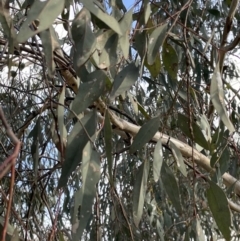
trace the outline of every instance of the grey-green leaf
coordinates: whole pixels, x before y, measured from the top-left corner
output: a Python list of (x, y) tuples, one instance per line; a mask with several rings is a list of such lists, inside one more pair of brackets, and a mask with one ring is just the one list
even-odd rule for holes
[(163, 155), (162, 144), (161, 139), (159, 139), (155, 147), (153, 157), (153, 171), (154, 181), (157, 182), (159, 180), (160, 176), (161, 170), (163, 159)]
[[(35, 1), (28, 12), (28, 14), (27, 18), (20, 29), (19, 33), (17, 36), (17, 41), (20, 43), (25, 42), (29, 38), (44, 30), (48, 28), (62, 11), (63, 10), (65, 1), (63, 0), (50, 0), (46, 1)], [(33, 22), (35, 26), (32, 26)]]
[(156, 133), (158, 130), (160, 122), (159, 121), (159, 116), (156, 116), (150, 120), (142, 126), (137, 134), (134, 138), (134, 140), (130, 148), (130, 152), (133, 153), (137, 151), (139, 149), (145, 144), (152, 139), (152, 138)]
[(159, 52), (159, 50), (163, 43), (166, 37), (167, 27), (168, 24), (166, 23), (156, 28), (151, 34), (149, 38), (149, 44), (147, 54), (147, 59), (149, 64), (152, 65), (154, 62), (156, 57)]
[(129, 35), (130, 29), (132, 22), (132, 16), (133, 8), (132, 8), (124, 15), (123, 19), (119, 23), (122, 30), (123, 34), (119, 39), (119, 43), (123, 52), (124, 58), (127, 59), (128, 59), (129, 51), (129, 45), (130, 47), (129, 39)]
[(133, 190), (133, 217), (135, 225), (138, 227), (140, 221), (142, 216), (144, 204), (145, 196), (146, 192), (147, 184), (149, 169), (149, 160), (148, 162), (147, 160), (143, 162), (139, 168)]
[(113, 178), (112, 171), (113, 173), (112, 166), (113, 161), (112, 154), (112, 128), (110, 120), (108, 110), (105, 115), (104, 130), (104, 136), (105, 146), (106, 154), (108, 165), (108, 169), (110, 181), (110, 184), (113, 184)]
[(90, 24), (91, 16), (90, 12), (85, 8), (82, 8), (75, 18), (72, 25), (72, 35), (75, 45), (73, 46), (74, 52), (74, 64), (76, 68), (78, 68), (82, 66), (90, 57), (95, 49), (96, 44), (96, 40), (95, 36), (92, 31)]
[(171, 140), (170, 138), (169, 148), (170, 147), (172, 151), (172, 155), (173, 154), (175, 161), (176, 159), (177, 166), (181, 173), (186, 177), (187, 177), (187, 172), (184, 161), (182, 154), (179, 149)]
[(211, 181), (209, 181), (209, 185), (210, 185), (209, 189), (207, 189), (207, 197), (209, 206), (217, 225), (219, 229), (223, 235), (226, 240), (231, 240), (231, 233), (230, 229), (231, 225), (231, 213), (228, 204), (227, 198), (225, 194), (221, 188), (218, 185)]
[(168, 166), (164, 160), (162, 165), (161, 172), (161, 178), (165, 189), (167, 194), (176, 210), (180, 215), (182, 212), (182, 208), (180, 196), (179, 189), (177, 182), (174, 175), (171, 170)]
[(138, 67), (136, 67), (135, 63), (131, 63), (122, 70), (118, 74), (114, 80), (112, 89), (110, 97), (112, 101), (113, 100), (118, 96), (126, 91), (128, 91), (131, 87), (136, 81), (138, 79), (138, 75), (139, 71)]
[(66, 150), (66, 154), (64, 163), (63, 164), (61, 176), (58, 184), (58, 188), (64, 187), (67, 182), (70, 175), (81, 162), (82, 160), (82, 153), (83, 149), (88, 141), (89, 141), (89, 137), (91, 137), (95, 134), (96, 128), (96, 123), (97, 119), (96, 117), (96, 113), (93, 112), (85, 116), (79, 121), (76, 123), (71, 132), (68, 138)]
[(219, 63), (218, 63), (213, 74), (211, 82), (210, 91), (210, 95), (213, 105), (220, 117), (223, 122), (230, 132), (231, 133), (235, 131), (235, 129), (228, 116), (226, 108), (225, 109), (224, 98), (223, 85), (220, 70)]
[(71, 110), (75, 112), (77, 115), (83, 111), (87, 108), (104, 93), (106, 84), (106, 76), (104, 72), (100, 70), (96, 70), (96, 71), (98, 75), (94, 74), (95, 78), (90, 81), (82, 83), (80, 85), (77, 95), (74, 100), (72, 106)]
[(51, 78), (54, 77), (55, 72), (54, 53), (53, 53), (58, 44), (58, 40), (57, 39), (56, 34), (52, 26), (50, 26), (50, 28), (41, 32), (40, 35), (40, 37), (42, 41), (43, 49), (45, 56), (47, 66), (48, 70), (48, 74)]
[(100, 9), (95, 6), (92, 0), (81, 0), (81, 1), (88, 10), (103, 22), (108, 26), (114, 31), (120, 35), (122, 35), (122, 31), (119, 24), (116, 19), (106, 13), (105, 13)]
[[(197, 144), (198, 144), (207, 150), (209, 150), (210, 146), (210, 145), (206, 139), (202, 131), (198, 125), (194, 122), (192, 122), (192, 125), (194, 137)], [(178, 126), (183, 132), (187, 137), (192, 138), (190, 130), (190, 125), (189, 118), (186, 116), (180, 113), (178, 113), (178, 117), (177, 124)]]
[(100, 178), (100, 155), (96, 151), (92, 149), (91, 144), (89, 141), (83, 150), (82, 157), (82, 164), (81, 168), (82, 172), (82, 183), (81, 194), (80, 201), (81, 199), (80, 206), (81, 208), (79, 217), (81, 219), (77, 219), (73, 226), (72, 232), (73, 236), (73, 241), (78, 241), (87, 225), (92, 214), (92, 209), (93, 201), (96, 195), (96, 185), (98, 182)]

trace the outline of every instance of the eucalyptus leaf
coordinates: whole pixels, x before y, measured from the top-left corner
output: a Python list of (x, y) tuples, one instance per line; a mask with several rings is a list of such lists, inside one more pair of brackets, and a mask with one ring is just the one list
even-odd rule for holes
[(134, 138), (134, 140), (130, 148), (130, 152), (133, 153), (137, 151), (138, 149), (142, 148), (142, 146), (152, 139), (152, 138), (156, 133), (158, 130), (160, 122), (159, 121), (159, 116), (156, 116), (147, 122), (142, 126), (137, 134)]
[(143, 162), (139, 168), (136, 178), (133, 191), (133, 219), (136, 226), (138, 227), (140, 221), (143, 213), (143, 210), (145, 197), (147, 185), (148, 176), (149, 172), (149, 160), (148, 162), (147, 160)]
[(29, 38), (46, 29), (50, 27), (50, 26), (57, 17), (62, 11), (64, 7), (64, 0), (49, 0), (47, 1), (35, 1), (28, 12), (27, 18), (21, 27), (19, 32), (17, 36), (17, 40), (20, 44), (21, 43), (25, 42)]
[(76, 123), (71, 131), (70, 135), (68, 137), (66, 151), (65, 160), (63, 164), (62, 171), (59, 181), (58, 186), (58, 188), (64, 187), (66, 184), (70, 175), (75, 169), (82, 161), (82, 156), (83, 150), (86, 144), (89, 140), (89, 136), (90, 138), (95, 134), (96, 128), (96, 113), (94, 112), (85, 116)]
[(209, 206), (215, 220), (219, 229), (223, 235), (226, 240), (231, 240), (231, 229), (230, 231), (231, 223), (231, 213), (228, 204), (227, 198), (225, 194), (221, 188), (218, 185), (211, 181), (209, 181), (209, 183), (210, 187), (207, 189), (207, 193), (206, 193)]
[(235, 129), (228, 116), (226, 108), (224, 103), (224, 99), (223, 86), (222, 79), (219, 66), (219, 63), (218, 63), (213, 74), (211, 82), (210, 91), (211, 100), (213, 104), (213, 105), (220, 117), (223, 122), (230, 132), (231, 133), (235, 131)]
[(81, 167), (82, 171), (82, 181), (81, 194), (82, 196), (80, 197), (81, 203), (80, 202), (81, 209), (79, 217), (81, 217), (75, 221), (77, 222), (73, 224), (74, 228), (72, 233), (73, 235), (73, 241), (78, 241), (87, 225), (92, 214), (92, 207), (94, 199), (96, 195), (96, 185), (98, 182), (100, 178), (100, 156), (93, 148), (92, 150), (91, 144), (89, 141), (83, 150), (82, 157), (82, 163)]
[(110, 99), (113, 100), (118, 96), (126, 91), (128, 91), (136, 81), (138, 79), (138, 75), (139, 71), (138, 67), (136, 67), (135, 63), (128, 64), (125, 68), (120, 71), (114, 80), (112, 90), (110, 95)]
[(153, 161), (153, 173), (154, 181), (157, 182), (159, 180), (160, 176), (161, 170), (163, 159), (163, 155), (162, 144), (161, 139), (159, 139), (156, 145), (154, 150)]
[(167, 28), (168, 24), (166, 23), (160, 26), (155, 29), (154, 30), (151, 34), (149, 38), (149, 45), (147, 53), (147, 56), (148, 64), (151, 65), (153, 64), (156, 58), (158, 51), (159, 53), (160, 48), (164, 42), (165, 38), (166, 38)]
[(178, 214), (181, 214), (182, 212), (182, 206), (180, 200), (180, 194), (178, 185), (174, 175), (171, 170), (168, 166), (165, 161), (163, 161), (161, 171), (161, 178), (165, 189), (167, 194), (176, 210)]

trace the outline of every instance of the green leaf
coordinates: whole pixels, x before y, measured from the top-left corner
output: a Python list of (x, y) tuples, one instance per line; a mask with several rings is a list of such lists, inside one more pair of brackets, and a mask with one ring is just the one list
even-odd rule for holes
[(166, 38), (167, 26), (168, 24), (166, 23), (162, 25), (154, 29), (154, 30), (151, 34), (149, 38), (149, 43), (148, 47), (147, 56), (148, 64), (151, 65), (153, 64), (155, 60), (157, 55), (159, 52), (160, 48), (164, 42), (165, 38)]
[(163, 44), (162, 59), (163, 63), (165, 68), (172, 79), (175, 80), (177, 79), (178, 67), (178, 57), (175, 49), (171, 45), (166, 42)]
[(109, 15), (105, 13), (100, 9), (95, 6), (92, 0), (80, 0), (88, 10), (103, 22), (108, 26), (114, 31), (120, 35), (122, 35), (122, 31), (119, 24), (116, 19)]
[(133, 217), (135, 225), (138, 227), (140, 221), (142, 216), (144, 204), (145, 196), (147, 187), (147, 183), (149, 171), (149, 160), (148, 162), (147, 160), (143, 162), (139, 168), (133, 190)]
[(121, 48), (123, 52), (124, 58), (127, 59), (128, 59), (129, 51), (129, 45), (130, 47), (129, 38), (129, 34), (132, 22), (132, 16), (133, 8), (132, 8), (125, 14), (123, 18), (120, 22), (120, 27), (122, 30), (123, 35), (119, 38), (119, 43)]
[(14, 25), (11, 17), (9, 11), (9, 2), (7, 1), (0, 1), (0, 21), (2, 29), (4, 33), (8, 38), (8, 40), (10, 43), (10, 49), (14, 50), (13, 49), (14, 45), (15, 45), (16, 33), (14, 29)]
[(146, 24), (147, 23), (149, 18), (151, 14), (151, 6), (148, 0), (144, 0), (144, 23)]
[(212, 77), (210, 89), (210, 95), (213, 105), (220, 117), (223, 122), (230, 132), (231, 133), (235, 131), (235, 129), (228, 116), (227, 111), (225, 107), (224, 100), (224, 96), (222, 79), (219, 66), (219, 61), (212, 76)]
[(211, 181), (209, 181), (209, 185), (210, 185), (209, 189), (207, 189), (207, 197), (209, 206), (217, 225), (219, 229), (223, 235), (226, 240), (231, 240), (231, 233), (230, 229), (231, 225), (231, 213), (229, 208), (227, 199), (223, 191), (218, 185)]
[(162, 164), (161, 174), (161, 178), (165, 189), (167, 194), (170, 199), (172, 203), (179, 215), (181, 215), (182, 211), (182, 205), (181, 207), (179, 188), (177, 182), (174, 175), (171, 170), (168, 166), (164, 160)]
[(96, 128), (96, 113), (95, 112), (89, 114), (85, 116), (75, 124), (68, 138), (66, 150), (66, 154), (64, 163), (63, 164), (61, 176), (59, 180), (58, 187), (59, 188), (64, 187), (66, 184), (70, 175), (81, 162), (82, 160), (82, 155), (83, 149), (88, 141), (89, 141), (89, 137), (91, 137), (95, 134)]
[(170, 138), (169, 148), (170, 147), (172, 151), (172, 153), (177, 164), (177, 166), (181, 173), (186, 177), (187, 177), (187, 172), (184, 161), (183, 157), (179, 149), (171, 140)]
[(86, 228), (90, 218), (92, 214), (92, 207), (94, 199), (96, 196), (96, 185), (98, 182), (100, 178), (100, 155), (96, 151), (92, 149), (91, 144), (89, 141), (83, 150), (81, 170), (82, 172), (82, 182), (80, 202), (80, 212), (79, 217), (73, 225), (72, 231), (73, 237), (73, 241), (78, 241), (81, 237), (84, 230)]
[[(192, 124), (193, 132), (195, 140), (195, 142), (207, 150), (211, 149), (210, 148), (210, 144), (207, 141), (199, 126), (194, 122)], [(184, 115), (180, 113), (178, 113), (178, 117), (177, 124), (178, 126), (183, 132), (187, 137), (192, 138), (190, 130), (190, 127), (189, 118)]]
[(154, 150), (153, 161), (153, 173), (154, 181), (157, 182), (159, 180), (160, 176), (161, 170), (163, 159), (163, 153), (161, 139), (159, 139), (156, 145)]
[(130, 153), (134, 153), (135, 152), (139, 149), (145, 144), (151, 140), (158, 130), (160, 122), (159, 121), (159, 116), (156, 116), (150, 120), (141, 127), (139, 131), (134, 138), (134, 140), (130, 148)]
[[(29, 38), (44, 30), (48, 28), (62, 11), (64, 7), (64, 0), (49, 0), (47, 1), (35, 1), (28, 12), (28, 14), (27, 18), (20, 29), (19, 33), (17, 36), (17, 40), (20, 44), (21, 43), (25, 42)], [(33, 26), (33, 22), (34, 24), (36, 26)]]
[(73, 47), (74, 51), (74, 64), (76, 68), (78, 68), (82, 66), (90, 57), (94, 51), (96, 46), (96, 40), (95, 36), (92, 31), (90, 23), (91, 19), (91, 16), (89, 12), (86, 8), (82, 8), (73, 21), (71, 30), (73, 39), (75, 44)]
[(114, 80), (112, 90), (110, 95), (110, 99), (113, 100), (118, 96), (126, 91), (128, 91), (138, 78), (139, 71), (138, 67), (136, 67), (135, 63), (132, 63), (130, 64), (120, 71)]
[(65, 148), (67, 140), (67, 132), (66, 128), (64, 124), (64, 109), (65, 93), (65, 85), (64, 85), (60, 94), (59, 99), (59, 103), (62, 105), (58, 105), (57, 110), (58, 124), (59, 134), (60, 132), (61, 143), (62, 143), (64, 148)]
[(110, 184), (113, 184), (113, 177), (112, 173), (113, 171), (112, 167), (113, 163), (112, 156), (112, 128), (110, 120), (108, 111), (107, 110), (105, 115), (104, 130), (104, 136), (105, 146), (106, 154), (108, 165), (108, 169), (110, 180)]
[(117, 63), (118, 59), (117, 55), (117, 51), (119, 36), (111, 30), (104, 32), (103, 34), (97, 37), (97, 45), (98, 51), (95, 51), (92, 57), (93, 57), (94, 60), (98, 68), (103, 69), (110, 68), (108, 67), (113, 66)]
[(48, 68), (48, 75), (52, 78), (54, 77), (55, 73), (55, 72), (54, 53), (53, 53), (56, 48), (59, 44), (57, 39), (56, 34), (52, 26), (50, 26), (50, 28), (40, 33), (40, 37), (42, 41), (43, 49), (45, 55), (47, 68)]
[(146, 59), (144, 59), (144, 64), (145, 66), (149, 71), (152, 77), (155, 78), (157, 77), (161, 70), (161, 64), (160, 55), (158, 52), (155, 59), (155, 62), (151, 65), (148, 64)]
[(91, 76), (96, 78), (92, 78), (92, 81), (81, 83), (77, 94), (74, 100), (72, 105), (71, 110), (75, 112), (77, 115), (82, 112), (87, 108), (104, 93), (106, 84), (106, 76), (104, 72), (99, 70), (96, 71), (98, 75), (95, 74)]

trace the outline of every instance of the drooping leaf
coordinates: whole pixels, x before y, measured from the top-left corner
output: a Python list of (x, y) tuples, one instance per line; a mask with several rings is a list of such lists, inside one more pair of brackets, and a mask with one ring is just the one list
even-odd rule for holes
[[(210, 146), (202, 132), (199, 126), (193, 121), (192, 124), (193, 131), (194, 137), (194, 141), (207, 150), (209, 150)], [(190, 130), (190, 127), (189, 118), (184, 115), (180, 113), (178, 113), (178, 117), (177, 124), (179, 127), (187, 137), (192, 138)]]
[(168, 166), (165, 161), (163, 161), (161, 171), (161, 178), (165, 189), (167, 194), (176, 210), (180, 215), (182, 212), (182, 208), (179, 189), (177, 182), (174, 175), (171, 170)]
[(4, 34), (8, 37), (10, 44), (10, 48), (12, 51), (15, 43), (16, 33), (14, 29), (14, 25), (11, 17), (9, 11), (9, 1), (0, 1), (0, 21)]
[(88, 10), (103, 22), (108, 26), (114, 31), (120, 35), (122, 35), (122, 31), (119, 24), (116, 19), (106, 13), (104, 13), (101, 9), (96, 7), (93, 2), (92, 0), (80, 0)]
[(154, 181), (157, 182), (159, 180), (160, 176), (161, 170), (163, 159), (163, 155), (162, 144), (161, 139), (159, 139), (156, 145), (154, 150), (153, 161), (153, 171)]
[(59, 180), (58, 187), (59, 188), (64, 187), (64, 186), (67, 182), (70, 175), (81, 162), (82, 160), (82, 155), (83, 149), (88, 141), (89, 141), (89, 137), (91, 137), (95, 134), (96, 126), (96, 113), (93, 112), (85, 116), (76, 123), (68, 137), (66, 151), (65, 160), (63, 164), (61, 176)]
[(67, 137), (67, 132), (66, 128), (64, 124), (64, 110), (65, 92), (65, 86), (63, 86), (62, 90), (59, 97), (59, 101), (60, 105), (58, 105), (57, 109), (58, 127), (61, 140), (62, 148), (63, 146), (63, 151), (64, 151), (66, 147)]
[(148, 0), (144, 0), (144, 23), (146, 24), (150, 16), (151, 12), (151, 6)]
[(178, 67), (178, 57), (176, 51), (170, 43), (169, 45), (166, 41), (163, 45), (162, 58), (164, 66), (167, 71), (172, 79), (175, 80), (177, 79)]
[(82, 173), (82, 185), (80, 195), (81, 193), (80, 202), (80, 210), (79, 217), (73, 225), (74, 227), (72, 234), (73, 236), (73, 241), (78, 241), (87, 225), (92, 214), (92, 209), (93, 201), (96, 195), (96, 185), (100, 178), (100, 155), (93, 148), (92, 150), (91, 144), (89, 141), (83, 150), (82, 157), (82, 163), (81, 167)]
[(54, 55), (54, 51), (56, 48), (58, 44), (58, 40), (57, 39), (56, 34), (52, 26), (50, 26), (50, 28), (41, 32), (40, 35), (41, 41), (42, 39), (43, 50), (45, 55), (47, 67), (48, 67), (48, 75), (52, 78), (54, 77), (55, 71)]
[(119, 37), (118, 35), (110, 30), (105, 32), (100, 36), (98, 36), (97, 41), (98, 42), (97, 47), (101, 45), (103, 45), (97, 49), (99, 50), (95, 52), (94, 51), (93, 58), (98, 68), (103, 69), (110, 68), (108, 67), (113, 66), (117, 63), (118, 59), (117, 54), (117, 49)]
[(113, 100), (118, 96), (126, 91), (128, 91), (138, 78), (138, 71), (139, 73), (138, 67), (136, 67), (135, 63), (132, 63), (130, 64), (120, 71), (114, 80), (112, 90), (110, 96), (111, 100)]
[(209, 181), (209, 183), (210, 187), (207, 189), (207, 193), (206, 193), (208, 201), (209, 206), (218, 227), (221, 232), (226, 240), (231, 240), (231, 233), (230, 229), (231, 225), (231, 213), (228, 204), (227, 197), (226, 197), (224, 192), (223, 191), (218, 185), (211, 181)]
[(123, 34), (119, 39), (119, 43), (123, 52), (124, 58), (127, 59), (128, 59), (129, 51), (129, 45), (130, 47), (129, 38), (130, 29), (132, 22), (132, 16), (133, 8), (132, 8), (125, 14), (122, 20), (121, 20), (119, 24)]
[(166, 23), (160, 26), (155, 29), (154, 30), (151, 34), (149, 38), (149, 43), (148, 47), (147, 56), (148, 64), (151, 65), (153, 64), (157, 55), (157, 53), (159, 53), (160, 48), (164, 42), (165, 38), (166, 38), (167, 26), (168, 24)]
[(106, 80), (106, 76), (103, 71), (97, 70), (95, 71), (99, 74), (98, 75), (94, 75), (96, 79), (91, 79), (93, 80), (87, 82), (81, 83), (77, 94), (73, 102), (71, 110), (75, 112), (77, 115), (83, 111), (87, 108), (104, 93), (106, 84), (105, 78)]
[(17, 40), (20, 44), (21, 43), (25, 42), (29, 38), (44, 30), (48, 28), (62, 11), (64, 7), (64, 0), (49, 0), (47, 1), (35, 1), (28, 12), (28, 14), (27, 18), (20, 29), (20, 30), (17, 36)]
[(152, 139), (152, 138), (156, 133), (158, 130), (160, 122), (159, 121), (159, 116), (156, 116), (147, 122), (142, 126), (137, 134), (134, 138), (134, 140), (130, 148), (130, 152), (133, 153), (137, 151), (138, 149), (142, 148), (142, 146)]
[(135, 225), (138, 227), (140, 221), (142, 216), (144, 204), (145, 196), (146, 192), (147, 184), (149, 169), (149, 161), (145, 160), (141, 165), (139, 168), (134, 186), (133, 193), (133, 217)]
[(108, 165), (108, 171), (111, 185), (112, 183), (113, 185), (113, 178), (112, 171), (113, 173), (112, 167), (113, 163), (112, 152), (112, 128), (110, 120), (108, 110), (105, 115), (104, 130), (104, 138), (105, 144), (106, 154)]
[(172, 155), (173, 154), (175, 161), (176, 159), (177, 166), (181, 173), (186, 177), (187, 177), (187, 172), (183, 157), (179, 149), (171, 140), (170, 138), (169, 148), (170, 147), (172, 151)]
[(222, 79), (220, 71), (219, 63), (218, 63), (214, 71), (211, 82), (210, 91), (210, 95), (213, 105), (220, 117), (222, 121), (229, 130), (230, 132), (231, 133), (235, 131), (235, 129), (228, 116), (227, 111), (225, 107), (224, 100), (224, 96)]
[(78, 68), (80, 67), (89, 59), (93, 52), (95, 48), (96, 44), (96, 40), (95, 36), (92, 31), (90, 24), (91, 18), (91, 16), (89, 12), (86, 8), (82, 8), (75, 18), (72, 24), (72, 35), (75, 45), (73, 46), (74, 50), (74, 65)]

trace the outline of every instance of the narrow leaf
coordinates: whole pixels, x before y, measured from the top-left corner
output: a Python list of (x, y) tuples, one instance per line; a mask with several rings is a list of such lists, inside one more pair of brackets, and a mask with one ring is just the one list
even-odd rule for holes
[(161, 174), (161, 178), (165, 189), (167, 194), (176, 210), (180, 215), (182, 212), (182, 208), (180, 200), (180, 196), (179, 189), (177, 182), (171, 170), (168, 166), (164, 160), (162, 164)]
[(154, 181), (157, 182), (159, 180), (160, 176), (161, 170), (163, 159), (163, 153), (161, 139), (159, 139), (156, 145), (154, 150), (153, 161), (153, 171)]
[(114, 31), (120, 35), (122, 35), (122, 31), (119, 24), (116, 19), (106, 13), (105, 13), (100, 9), (95, 6), (92, 0), (81, 0), (81, 1), (88, 10), (103, 22), (108, 26)]
[(152, 138), (156, 133), (158, 130), (160, 122), (159, 121), (159, 116), (156, 116), (150, 120), (142, 126), (137, 134), (134, 138), (134, 140), (130, 148), (130, 152), (133, 153), (137, 151), (139, 149), (145, 144), (152, 139)]
[(104, 129), (104, 136), (105, 146), (106, 154), (108, 165), (108, 170), (110, 179), (110, 183), (113, 184), (112, 165), (113, 160), (112, 159), (112, 128), (110, 120), (108, 111), (107, 111), (105, 116)]
[(119, 43), (123, 52), (124, 58), (127, 59), (128, 59), (129, 51), (129, 45), (130, 47), (129, 38), (129, 34), (132, 22), (132, 18), (133, 8), (132, 8), (125, 14), (123, 18), (120, 22), (120, 27), (122, 30), (123, 35), (119, 38)]
[(73, 39), (75, 44), (73, 47), (74, 51), (74, 64), (76, 68), (80, 67), (89, 59), (93, 52), (95, 48), (96, 44), (96, 40), (95, 36), (92, 31), (90, 20), (91, 22), (91, 17), (90, 13), (86, 8), (82, 8), (73, 21), (72, 28), (71, 30)]
[(62, 90), (59, 97), (59, 101), (60, 105), (58, 105), (57, 110), (58, 123), (58, 127), (60, 135), (62, 146), (64, 149), (65, 150), (67, 139), (67, 132), (66, 128), (64, 124), (64, 109), (65, 93), (65, 85), (62, 89)]
[[(206, 139), (202, 131), (198, 125), (194, 122), (192, 124), (193, 132), (195, 140), (195, 142), (207, 150), (209, 150), (210, 146), (210, 145)], [(177, 124), (178, 126), (183, 132), (187, 137), (192, 138), (190, 130), (190, 125), (189, 118), (186, 116), (180, 113), (178, 113), (178, 117)]]
[(146, 192), (147, 184), (149, 169), (149, 161), (144, 161), (139, 168), (134, 186), (133, 193), (133, 217), (135, 225), (138, 227), (140, 221), (142, 216), (144, 204), (145, 196)]
[(181, 173), (186, 177), (187, 177), (187, 172), (184, 161), (183, 157), (179, 149), (171, 140), (170, 138), (170, 143), (169, 145), (172, 151), (172, 153), (174, 157), (175, 161), (176, 159), (177, 166)]
[(208, 203), (211, 211), (218, 227), (221, 232), (226, 240), (231, 240), (231, 234), (230, 230), (231, 224), (231, 213), (229, 208), (227, 199), (224, 192), (223, 191), (218, 185), (211, 181), (208, 182), (210, 186), (206, 193), (207, 195)]
[(92, 149), (91, 144), (89, 141), (83, 150), (82, 161), (82, 182), (81, 195), (80, 199), (81, 201), (80, 205), (81, 209), (79, 217), (80, 217), (75, 224), (73, 224), (75, 229), (73, 231), (73, 241), (78, 241), (87, 225), (92, 214), (92, 209), (93, 201), (96, 195), (96, 185), (98, 182), (100, 178), (100, 156), (96, 151)]
[(104, 93), (105, 90), (106, 76), (103, 71), (97, 70), (98, 76), (94, 74), (95, 78), (92, 78), (92, 80), (87, 82), (81, 83), (76, 97), (75, 98), (73, 102), (71, 110), (75, 112), (77, 115), (83, 111), (87, 108)]
[(168, 24), (166, 23), (156, 28), (151, 34), (149, 38), (149, 44), (148, 48), (147, 55), (148, 64), (151, 65), (154, 63), (156, 57), (159, 52), (160, 48), (162, 45), (166, 37), (167, 27)]
[(66, 154), (64, 163), (63, 164), (61, 176), (58, 184), (58, 188), (64, 187), (67, 182), (70, 175), (81, 162), (82, 160), (82, 153), (83, 149), (88, 141), (89, 141), (89, 137), (91, 137), (95, 134), (96, 128), (96, 113), (91, 113), (81, 118), (81, 125), (79, 121), (78, 121), (73, 128), (68, 138), (66, 150)]
[(28, 15), (26, 21), (25, 21), (20, 29), (19, 33), (17, 36), (17, 40), (20, 44), (21, 43), (25, 42), (29, 38), (44, 30), (48, 28), (62, 11), (63, 10), (65, 1), (63, 0), (49, 0), (47, 1), (35, 1), (28, 12)]
[(163, 63), (165, 68), (169, 74), (170, 76), (173, 80), (177, 79), (178, 67), (178, 56), (175, 49), (174, 49), (172, 45), (171, 45), (166, 42), (165, 42), (163, 46), (162, 57)]
[(50, 28), (40, 33), (40, 37), (42, 41), (43, 49), (45, 55), (47, 67), (48, 67), (48, 74), (51, 78), (54, 77), (55, 72), (54, 53), (53, 53), (56, 48), (59, 44), (57, 39), (56, 34), (52, 26), (50, 26)]
[(126, 91), (128, 91), (138, 78), (138, 71), (139, 73), (138, 67), (136, 67), (135, 63), (132, 63), (130, 64), (122, 70), (118, 74), (115, 79), (113, 83), (112, 91), (110, 96), (111, 100), (113, 100), (118, 96)]
[(231, 133), (235, 131), (235, 129), (228, 116), (226, 108), (225, 109), (224, 98), (223, 85), (220, 71), (219, 64), (220, 63), (218, 63), (213, 74), (211, 82), (210, 91), (210, 95), (213, 105), (220, 117), (223, 122), (230, 132)]

